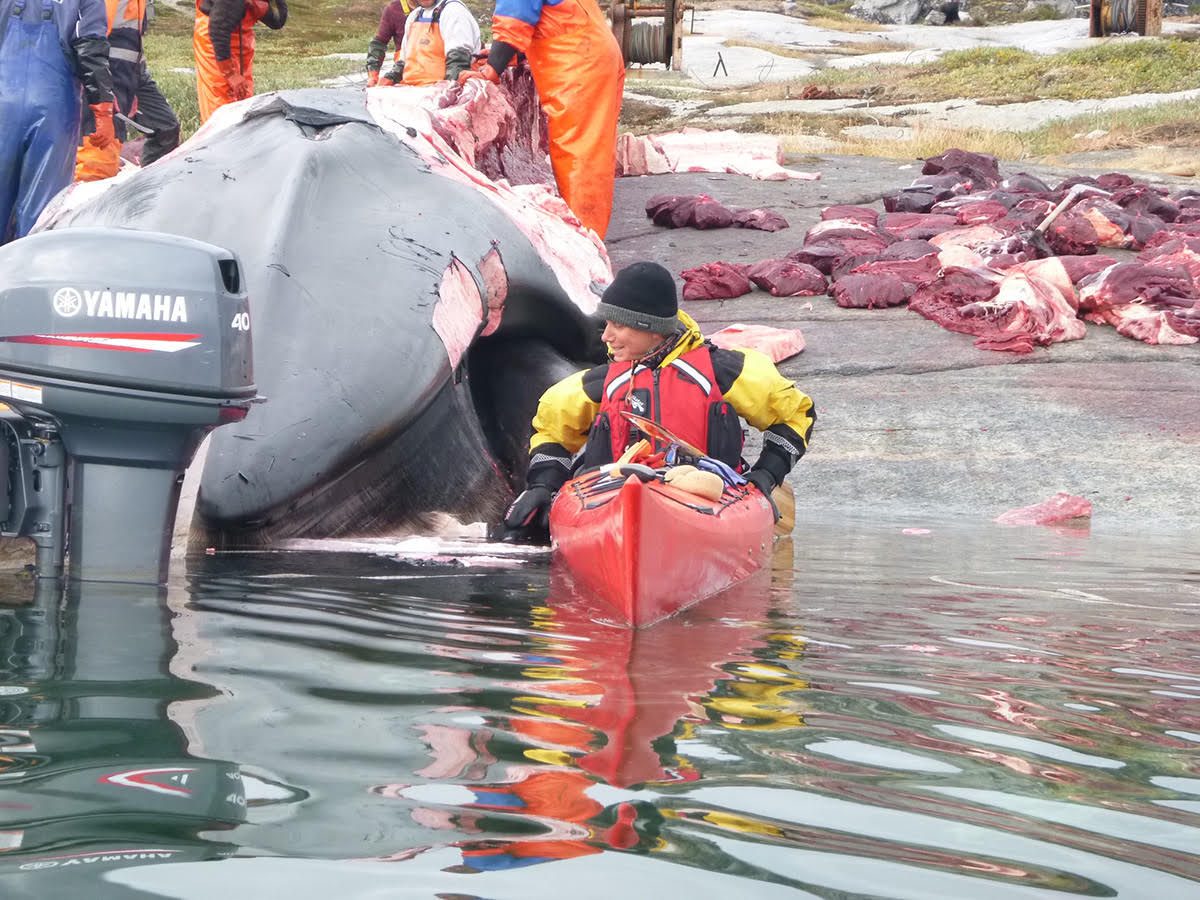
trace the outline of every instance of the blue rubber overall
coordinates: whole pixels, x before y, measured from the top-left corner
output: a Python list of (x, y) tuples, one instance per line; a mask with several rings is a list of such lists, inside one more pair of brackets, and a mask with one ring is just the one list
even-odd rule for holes
[(79, 140), (81, 104), (81, 87), (60, 38), (59, 28), (52, 16), (53, 0), (44, 0), (31, 7), (23, 0), (18, 0), (0, 27), (0, 231), (0, 243), (26, 235), (47, 203), (73, 180), (75, 155)]

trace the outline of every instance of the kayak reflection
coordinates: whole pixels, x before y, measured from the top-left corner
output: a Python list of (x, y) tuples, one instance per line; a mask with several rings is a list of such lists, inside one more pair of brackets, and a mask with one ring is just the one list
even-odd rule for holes
[[(594, 599), (573, 589), (571, 578), (552, 566), (550, 597), (533, 611), (531, 659), (504, 716), (489, 714), (478, 728), (432, 722), (418, 726), (431, 761), (414, 773), (430, 783), (377, 785), (372, 793), (413, 803), (412, 820), (432, 830), (457, 832), (463, 872), (498, 870), (616, 850), (647, 852), (665, 848), (660, 832), (665, 812), (621, 789), (642, 785), (683, 785), (701, 778), (702, 760), (690, 760), (677, 743), (693, 739), (697, 729), (777, 729), (804, 725), (797, 695), (808, 686), (779, 663), (763, 663), (758, 656), (796, 657), (797, 636), (770, 631), (771, 573), (765, 572), (668, 620), (637, 631), (596, 618)], [(386, 859), (405, 860), (433, 846), (405, 850)], [(792, 648), (779, 653), (780, 640)]]
[(51, 579), (22, 583), (25, 596), (15, 598), (9, 590), (0, 609), (0, 682), (4, 687), (0, 717), (0, 896), (7, 898), (69, 896), (96, 898), (121, 896), (119, 889), (102, 881), (102, 871), (156, 863), (219, 859), (234, 854), (235, 846), (201, 837), (200, 831), (228, 829), (245, 820), (246, 798), (239, 767), (227, 761), (191, 758), (183, 732), (162, 713), (167, 699), (201, 695), (205, 688), (170, 677), (167, 662), (174, 651), (162, 589), (157, 586), (74, 582), (65, 588)]
[[(536, 733), (551, 723), (577, 728), (586, 738), (574, 763), (616, 788), (644, 782), (692, 780), (697, 776), (691, 764), (677, 755), (666, 766), (655, 742), (671, 736), (680, 721), (702, 721), (698, 710), (723, 705), (725, 690), (714, 692), (719, 682), (734, 680), (726, 669), (754, 659), (753, 650), (767, 646), (764, 627), (770, 603), (771, 574), (765, 571), (680, 615), (639, 630), (613, 626), (595, 616), (594, 602), (585, 591), (577, 591), (567, 573), (551, 568), (551, 594), (537, 629), (547, 636), (557, 663), (532, 674), (541, 688), (536, 695), (522, 698), (514, 726)], [(704, 718), (711, 720), (721, 715), (709, 713)]]

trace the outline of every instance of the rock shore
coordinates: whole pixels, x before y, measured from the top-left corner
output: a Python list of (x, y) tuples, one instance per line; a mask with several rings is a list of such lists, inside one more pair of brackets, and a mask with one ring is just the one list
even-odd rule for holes
[[(970, 336), (950, 332), (903, 307), (878, 310), (840, 309), (829, 296), (778, 298), (758, 289), (740, 299), (684, 303), (707, 334), (737, 322), (803, 330), (807, 349), (778, 366), (814, 399), (818, 417), (810, 450), (789, 478), (797, 493), (797, 533), (816, 522), (838, 517), (883, 519), (919, 525), (937, 520), (990, 521), (1009, 509), (1036, 504), (1061, 491), (1092, 502), (1093, 518), (1076, 526), (1117, 533), (1200, 531), (1200, 345), (1152, 346), (1117, 335), (1112, 328), (1089, 324), (1084, 340), (1055, 344), (1024, 356), (976, 349)], [(621, 178), (616, 183), (613, 221), (606, 241), (614, 270), (639, 259), (654, 259), (676, 273), (712, 260), (751, 263), (794, 250), (827, 205), (846, 204), (881, 206), (883, 192), (909, 183), (920, 173), (921, 161), (823, 155), (787, 161), (793, 169), (822, 173), (820, 181), (759, 181), (743, 176), (697, 173)], [(704, 193), (729, 206), (773, 208), (788, 220), (790, 227), (774, 233), (736, 228), (705, 231), (657, 227), (644, 215), (645, 200), (658, 193)], [(33, 560), (29, 542), (0, 540), (0, 571), (17, 569)], [(1073, 174), (1100, 174), (1105, 171), (1002, 164), (1002, 175), (1028, 171), (1053, 184)], [(1190, 180), (1129, 172), (1157, 184), (1186, 185)], [(758, 452), (753, 434), (747, 444), (748, 459)]]
[[(812, 396), (819, 416), (808, 455), (793, 471), (800, 531), (806, 517), (869, 516), (921, 522), (944, 517), (989, 521), (1009, 509), (1038, 503), (1060, 492), (1083, 497), (1094, 505), (1090, 528), (1117, 531), (1200, 530), (1196, 486), (1200, 481), (1200, 345), (1153, 346), (1117, 335), (1112, 328), (1089, 324), (1086, 338), (1020, 355), (975, 349), (970, 336), (950, 332), (903, 307), (879, 310), (842, 309), (830, 297), (778, 298), (758, 289), (740, 299), (685, 303), (684, 307), (708, 333), (737, 322), (802, 329), (808, 343), (804, 352), (780, 364), (781, 371)], [(911, 183), (922, 162), (827, 156), (792, 160), (794, 169), (822, 172), (821, 181), (760, 182), (741, 176), (695, 173), (618, 179), (614, 219), (607, 240), (614, 269), (638, 259), (656, 259), (676, 273), (711, 260), (751, 263), (797, 248), (826, 205), (840, 204), (880, 205), (883, 191)], [(772, 208), (789, 220), (790, 228), (772, 233), (738, 229), (703, 231), (657, 227), (644, 216), (644, 201), (657, 193), (704, 193), (729, 206)], [(1082, 171), (1002, 163), (1002, 174), (1030, 171), (1052, 184)], [(1190, 183), (1163, 176), (1128, 174), (1169, 185)]]

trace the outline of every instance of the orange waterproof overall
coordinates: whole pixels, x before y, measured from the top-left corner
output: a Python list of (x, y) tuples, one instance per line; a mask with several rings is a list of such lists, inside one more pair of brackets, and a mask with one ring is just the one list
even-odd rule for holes
[[(235, 100), (225, 76), (218, 66), (209, 33), (209, 16), (202, 12), (197, 0), (193, 38), (193, 43), (196, 66), (198, 99), (201, 122), (205, 122), (217, 108)], [(247, 0), (244, 15), (238, 31), (234, 33), (231, 43), (232, 59), (246, 80), (249, 95), (253, 96), (253, 62), (255, 47), (254, 26), (270, 9), (266, 0)]]
[(446, 71), (444, 42), (439, 25), (441, 6), (439, 6), (430, 21), (409, 20), (406, 26), (406, 38), (409, 49), (409, 55), (404, 64), (402, 84), (418, 86), (430, 85), (444, 80)]
[(603, 238), (611, 218), (618, 119), (622, 102), (625, 73), (621, 51), (604, 16), (594, 0), (564, 0), (554, 5), (544, 2), (536, 26), (498, 12), (493, 21), (493, 39), (500, 39), (526, 54), (543, 109), (548, 117), (549, 154), (558, 189), (568, 205), (582, 223)]

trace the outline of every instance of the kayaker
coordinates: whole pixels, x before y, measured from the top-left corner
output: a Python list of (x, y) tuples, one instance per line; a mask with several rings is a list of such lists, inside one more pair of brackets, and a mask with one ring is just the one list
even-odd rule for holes
[[(805, 452), (815, 417), (812, 400), (778, 372), (771, 359), (756, 350), (724, 350), (706, 342), (694, 320), (679, 310), (674, 276), (659, 263), (638, 261), (621, 270), (603, 295), (595, 314), (607, 321), (601, 338), (608, 347), (610, 362), (572, 375), (551, 386), (541, 397), (533, 423), (526, 487), (507, 510), (503, 524), (516, 534), (535, 539), (548, 536), (548, 512), (553, 497), (574, 470), (611, 462), (641, 436), (620, 413), (626, 410), (661, 423), (675, 435), (738, 470), (768, 497)], [(763, 450), (748, 472), (742, 458), (742, 419), (763, 432)]]

